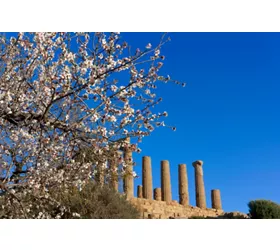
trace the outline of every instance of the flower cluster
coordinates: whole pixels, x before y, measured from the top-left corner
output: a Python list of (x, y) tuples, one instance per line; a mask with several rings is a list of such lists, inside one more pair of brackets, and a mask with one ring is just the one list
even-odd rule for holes
[[(0, 192), (17, 192), (19, 186), (27, 186), (32, 190), (60, 183), (67, 185), (75, 183), (79, 185), (94, 175), (95, 167), (106, 163), (111, 152), (116, 152), (124, 146), (124, 140), (128, 137), (141, 141), (144, 136), (148, 136), (157, 126), (166, 126), (161, 119), (166, 116), (167, 112), (153, 113), (152, 108), (163, 100), (157, 97), (155, 91), (160, 82), (172, 81), (169, 76), (163, 76), (159, 74), (164, 58), (161, 54), (161, 47), (166, 41), (164, 36), (155, 48), (150, 44), (144, 46), (143, 50), (138, 49), (132, 54), (127, 43), (123, 41), (119, 33), (80, 33), (52, 32), (50, 33), (19, 33), (17, 37), (8, 38), (0, 37), (0, 162)], [(97, 160), (92, 164), (76, 163), (74, 157), (83, 148), (92, 148)], [(135, 142), (133, 150), (139, 152), (141, 151)], [(123, 160), (118, 161), (122, 164)]]

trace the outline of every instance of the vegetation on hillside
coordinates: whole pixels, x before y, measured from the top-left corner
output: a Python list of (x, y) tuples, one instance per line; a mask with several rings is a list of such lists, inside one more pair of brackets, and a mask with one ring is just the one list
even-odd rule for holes
[(280, 205), (276, 203), (269, 200), (253, 200), (248, 203), (250, 217), (253, 219), (280, 219)]
[[(45, 192), (31, 193), (22, 194), (19, 198), (19, 201), (15, 201), (11, 196), (7, 195), (0, 197), (0, 218), (10, 218), (45, 219), (49, 218), (50, 219), (54, 218), (59, 219), (71, 219), (75, 218), (88, 219), (137, 219), (140, 215), (138, 211), (131, 203), (126, 200), (125, 196), (110, 189), (106, 186), (102, 187), (91, 181), (84, 185), (83, 190), (73, 186), (73, 187), (66, 189), (50, 189), (47, 197)], [(6, 203), (11, 203), (4, 209), (2, 209), (2, 205)], [(25, 211), (24, 214), (20, 212), (23, 207)]]

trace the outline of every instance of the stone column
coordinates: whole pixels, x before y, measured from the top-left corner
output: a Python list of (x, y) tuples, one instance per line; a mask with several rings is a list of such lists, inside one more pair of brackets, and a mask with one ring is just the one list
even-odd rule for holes
[(104, 177), (104, 173), (103, 164), (101, 163), (96, 166), (97, 173), (96, 171), (95, 177), (96, 183), (102, 187), (103, 186), (104, 186), (105, 179)]
[(127, 138), (126, 141), (128, 144), (129, 145), (124, 148), (124, 160), (126, 164), (126, 167), (124, 181), (124, 191), (126, 195), (127, 199), (129, 199), (134, 197), (134, 184), (133, 169), (132, 152), (129, 148), (130, 140), (130, 138)]
[(196, 196), (196, 206), (200, 208), (206, 208), (206, 199), (204, 183), (203, 176), (203, 168), (202, 170), (203, 161), (199, 160), (192, 163), (192, 164), (195, 169), (195, 178)]
[(137, 197), (139, 198), (143, 198), (143, 189), (142, 185), (138, 185), (137, 188)]
[(170, 172), (169, 161), (165, 160), (164, 160), (162, 161), (161, 162), (161, 184), (162, 200), (167, 202), (171, 202), (172, 200), (171, 187)]
[(179, 164), (178, 168), (179, 176), (179, 203), (185, 206), (185, 205), (189, 205), (189, 197), (188, 184), (187, 173), (186, 164)]
[(109, 181), (109, 184), (110, 188), (115, 189), (113, 190), (118, 191), (118, 172), (117, 155), (116, 158), (110, 159), (108, 163), (109, 164), (110, 172), (109, 179), (110, 177)]
[(154, 191), (154, 200), (159, 201), (161, 201), (161, 195), (162, 197), (161, 192), (161, 188), (155, 188)]
[(142, 176), (143, 194), (143, 198), (148, 199), (153, 199), (153, 194), (152, 177), (151, 160), (151, 158), (147, 156), (144, 156), (142, 159)]
[(215, 190), (211, 190), (211, 196), (212, 204), (212, 208), (215, 209), (222, 210), (221, 197), (220, 190), (218, 189), (213, 189)]

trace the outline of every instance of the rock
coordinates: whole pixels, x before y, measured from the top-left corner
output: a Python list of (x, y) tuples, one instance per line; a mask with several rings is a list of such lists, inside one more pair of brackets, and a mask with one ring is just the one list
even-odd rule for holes
[(248, 219), (250, 218), (247, 214), (236, 211), (234, 212), (227, 212), (222, 215), (219, 216), (219, 218), (230, 219)]

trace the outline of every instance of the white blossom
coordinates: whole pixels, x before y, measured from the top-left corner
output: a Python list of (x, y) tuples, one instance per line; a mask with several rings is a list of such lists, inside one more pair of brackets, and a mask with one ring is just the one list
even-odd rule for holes
[[(138, 49), (135, 56), (130, 55), (129, 46), (126, 42), (120, 42), (120, 38), (117, 33), (111, 33), (107, 36), (103, 33), (95, 33), (95, 42), (88, 33), (79, 32), (74, 34), (68, 34), (64, 32), (39, 32), (37, 33), (19, 33), (17, 38), (7, 39), (1, 36), (0, 43), (2, 54), (1, 61), (0, 88), (0, 176), (4, 181), (0, 191), (6, 192), (7, 188), (13, 195), (17, 194), (12, 185), (23, 186), (24, 192), (31, 193), (43, 190), (42, 198), (50, 200), (46, 186), (58, 186), (69, 187), (74, 185), (81, 189), (86, 181), (93, 177), (96, 171), (92, 164), (75, 162), (74, 157), (81, 147), (86, 145), (94, 150), (97, 158), (95, 166), (102, 165), (106, 170), (106, 163), (111, 149), (118, 151), (123, 145), (122, 139), (128, 137), (141, 143), (142, 138), (149, 135), (158, 125), (165, 126), (162, 119), (167, 116), (167, 112), (154, 114), (152, 107), (159, 102), (154, 93), (159, 81), (169, 81), (170, 77), (160, 76), (159, 70), (162, 65), (160, 53), (161, 43), (151, 51), (152, 46), (149, 42), (143, 52), (147, 54), (147, 58), (142, 57), (142, 52)], [(40, 218), (47, 218), (51, 216), (43, 211), (33, 216)], [(23, 173), (15, 178), (13, 174), (16, 168), (21, 169)], [(63, 208), (56, 218), (62, 218), (67, 208)], [(141, 149), (135, 146), (133, 150), (140, 153)], [(123, 159), (117, 159), (120, 164), (124, 164)], [(151, 64), (147, 59), (153, 57)]]

